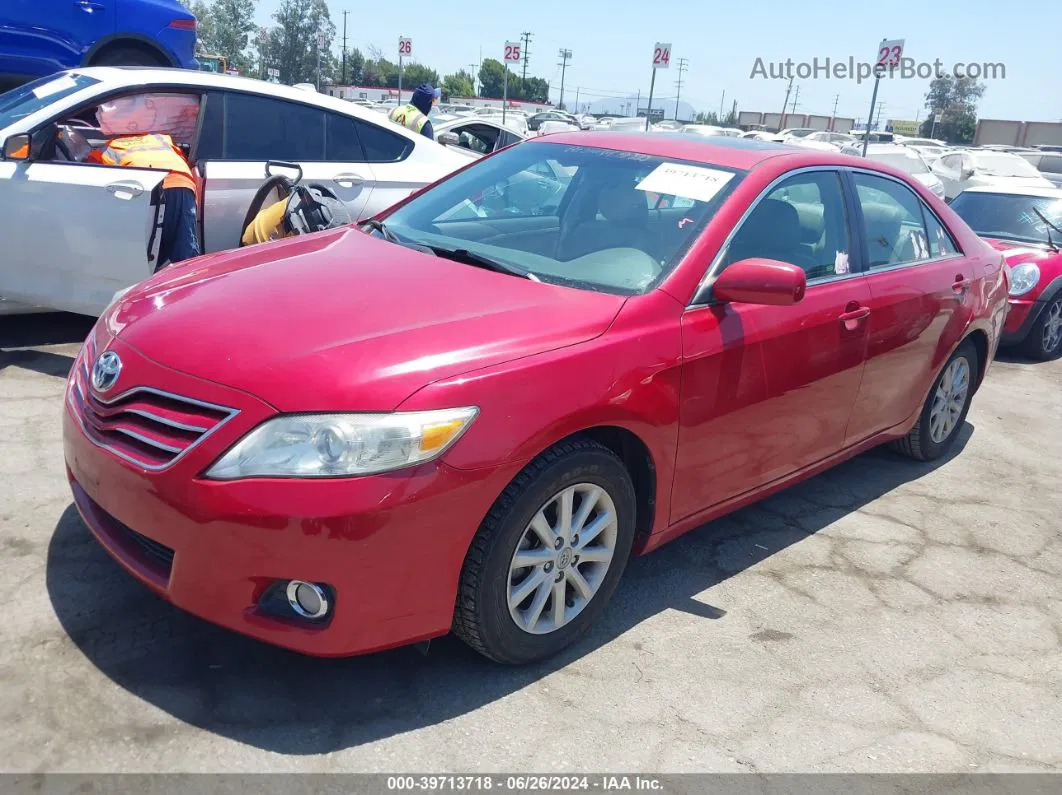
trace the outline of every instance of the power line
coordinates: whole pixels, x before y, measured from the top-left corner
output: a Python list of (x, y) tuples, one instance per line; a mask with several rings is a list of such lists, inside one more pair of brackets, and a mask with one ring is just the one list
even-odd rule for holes
[(688, 60), (685, 58), (677, 58), (678, 79), (676, 82), (677, 91), (675, 101), (675, 113), (674, 120), (678, 122), (679, 104), (679, 98), (681, 95), (681, 91), (683, 79), (683, 74), (688, 68)]

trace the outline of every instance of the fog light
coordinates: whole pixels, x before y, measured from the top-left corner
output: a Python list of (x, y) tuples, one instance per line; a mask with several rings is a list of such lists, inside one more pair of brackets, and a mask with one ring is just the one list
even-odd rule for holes
[(327, 615), (330, 607), (327, 596), (324, 590), (315, 584), (297, 580), (292, 580), (287, 584), (286, 593), (289, 606), (300, 616), (311, 619), (319, 619)]

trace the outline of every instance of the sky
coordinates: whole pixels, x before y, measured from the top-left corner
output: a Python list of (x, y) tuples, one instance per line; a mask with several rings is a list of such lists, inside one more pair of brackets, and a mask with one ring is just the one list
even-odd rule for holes
[[(551, 100), (558, 101), (561, 74), (559, 48), (572, 50), (565, 77), (565, 104), (572, 104), (578, 88), (580, 104), (610, 96), (649, 95), (654, 43), (671, 43), (671, 68), (657, 72), (655, 97), (675, 99), (679, 57), (687, 59), (681, 97), (701, 110), (728, 110), (735, 99), (739, 110), (780, 112), (789, 80), (751, 76), (759, 57), (766, 68), (790, 59), (798, 63), (873, 62), (881, 39), (904, 39), (904, 55), (930, 65), (938, 58), (949, 73), (955, 63), (1002, 63), (1006, 77), (983, 80), (987, 87), (978, 109), (980, 118), (1062, 121), (1061, 71), (1057, 35), (1062, 26), (1062, 1), (1011, 0), (1007, 4), (985, 0), (765, 0), (714, 2), (702, 0), (535, 0), (484, 4), (414, 0), (370, 4), (360, 0), (327, 0), (340, 36), (346, 9), (348, 43), (365, 53), (371, 44), (396, 61), (399, 35), (413, 38), (414, 59), (445, 74), (492, 57), (500, 59), (505, 41), (518, 39), (523, 31), (532, 31), (529, 73), (551, 81)], [(867, 119), (874, 82), (821, 76), (795, 79), (787, 110), (799, 113), (831, 114), (836, 100), (837, 115)], [(882, 119), (925, 118), (924, 99), (929, 79), (883, 79), (878, 96)], [(257, 22), (268, 26), (280, 0), (258, 0)]]

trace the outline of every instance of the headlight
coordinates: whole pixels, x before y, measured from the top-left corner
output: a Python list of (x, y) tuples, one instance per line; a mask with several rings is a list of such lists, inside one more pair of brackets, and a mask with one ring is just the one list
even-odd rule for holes
[(1034, 288), (1038, 282), (1040, 277), (1040, 271), (1038, 267), (1035, 263), (1022, 263), (1012, 267), (1010, 276), (1011, 280), (1009, 294), (1012, 296), (1019, 296), (1028, 292)]
[(337, 477), (373, 474), (399, 469), (432, 460), (441, 455), (458, 439), (479, 412), (475, 407), (433, 411), (381, 414), (313, 414), (281, 416), (267, 422), (250, 432), (219, 459), (206, 473), (211, 479), (226, 480), (255, 477)]

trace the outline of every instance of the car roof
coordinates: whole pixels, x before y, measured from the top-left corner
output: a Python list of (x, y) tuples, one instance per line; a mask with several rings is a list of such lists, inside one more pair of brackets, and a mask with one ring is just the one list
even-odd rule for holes
[[(380, 114), (351, 101), (304, 89), (262, 81), (254, 78), (185, 69), (156, 67), (88, 67), (69, 70), (74, 73), (83, 74), (101, 81), (109, 88), (139, 88), (150, 89), (153, 84), (209, 89), (230, 89), (319, 106), (377, 123)], [(395, 125), (396, 131), (404, 132), (403, 128)]]
[[(868, 168), (867, 161), (861, 158), (843, 154), (758, 140), (726, 136), (707, 137), (694, 134), (677, 133), (669, 135), (596, 131), (574, 131), (551, 134), (530, 140), (529, 144), (556, 144), (636, 152), (658, 157), (671, 158), (745, 170), (750, 170), (766, 160), (783, 157), (792, 161), (791, 167), (829, 165)], [(903, 174), (903, 172), (875, 163), (873, 168), (889, 174)]]
[(1016, 186), (1012, 187), (990, 186), (980, 186), (968, 188), (962, 192), (967, 193), (982, 193), (1019, 196), (1062, 199), (1062, 188), (1056, 188), (1033, 186)]
[[(867, 154), (909, 154), (909, 147), (902, 144), (892, 143), (876, 143), (872, 142), (867, 145)], [(860, 142), (859, 146), (863, 145)]]

